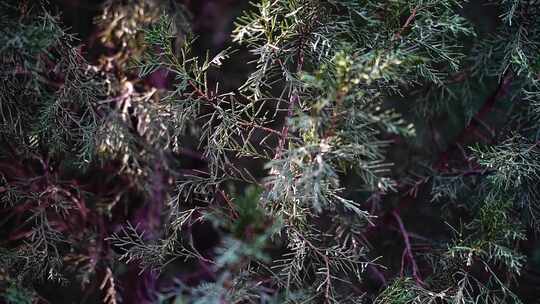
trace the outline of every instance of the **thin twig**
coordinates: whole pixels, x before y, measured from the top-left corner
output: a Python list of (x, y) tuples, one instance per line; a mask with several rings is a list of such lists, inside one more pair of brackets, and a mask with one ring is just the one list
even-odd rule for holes
[[(285, 144), (287, 140), (289, 131), (289, 125), (288, 120), (293, 117), (294, 111), (294, 106), (299, 103), (300, 99), (297, 91), (294, 89), (289, 99), (289, 103), (286, 116), (284, 122), (284, 124), (282, 128), (281, 135), (275, 155), (274, 159), (279, 159), (282, 155), (284, 150)], [(303, 46), (303, 37), (301, 36), (300, 38), (297, 55), (298, 59), (296, 70), (297, 75), (302, 71), (304, 63)], [(278, 57), (278, 61), (283, 68), (284, 68), (283, 64)]]
[(299, 100), (297, 93), (293, 93), (290, 98), (289, 103), (288, 109), (284, 124), (281, 131), (278, 145), (274, 159), (278, 159), (282, 156), (288, 136), (289, 130), (289, 123), (286, 121), (289, 119), (293, 116), (294, 106)]
[(409, 16), (404, 24), (395, 35), (395, 39), (397, 39), (401, 38), (401, 36), (404, 30), (409, 27), (412, 22), (416, 16), (417, 12), (417, 11), (419, 8), (419, 6), (417, 6), (411, 11), (411, 15)]
[(411, 264), (413, 273), (413, 277), (416, 281), (416, 282), (420, 284), (424, 284), (420, 276), (418, 266), (414, 258), (411, 246), (409, 234), (405, 227), (401, 218), (395, 209), (392, 214), (397, 222), (405, 244), (404, 252), (402, 258), (402, 269), (401, 271), (403, 276), (404, 261), (404, 257), (407, 256)]

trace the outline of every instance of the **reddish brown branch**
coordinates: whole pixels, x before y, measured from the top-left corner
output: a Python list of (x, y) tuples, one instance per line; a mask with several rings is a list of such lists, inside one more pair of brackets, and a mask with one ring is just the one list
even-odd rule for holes
[(403, 275), (404, 263), (404, 257), (407, 257), (411, 265), (412, 269), (412, 275), (416, 282), (420, 284), (424, 284), (420, 276), (419, 269), (413, 254), (408, 231), (406, 230), (402, 220), (400, 216), (395, 209), (392, 214), (397, 222), (405, 244), (405, 248), (403, 253), (401, 271), (401, 275)]
[(326, 283), (325, 290), (325, 300), (327, 303), (331, 303), (331, 296), (330, 294), (331, 282), (330, 265), (329, 260), (327, 256), (324, 256), (324, 259), (326, 268), (326, 272), (325, 285)]
[(219, 189), (218, 192), (219, 194), (226, 203), (230, 209), (229, 211), (232, 218), (235, 219), (239, 218), (239, 215), (234, 206), (232, 202), (227, 195), (223, 190)]
[(238, 124), (245, 126), (259, 129), (276, 135), (283, 136), (283, 133), (273, 129), (259, 125), (255, 125), (253, 122), (247, 123), (249, 122), (242, 122), (242, 121)]
[[(299, 103), (300, 99), (297, 91), (293, 91), (289, 99), (289, 103), (286, 116), (284, 122), (284, 124), (282, 128), (280, 140), (279, 140), (274, 159), (279, 159), (282, 155), (286, 142), (288, 138), (289, 128), (289, 124), (287, 120), (293, 116), (294, 112), (294, 108), (295, 104)], [(297, 61), (296, 72), (297, 74), (301, 72), (303, 68), (304, 63), (303, 44), (303, 38), (301, 35), (300, 39), (297, 52), (298, 62)], [(283, 69), (284, 67), (282, 62), (278, 57), (278, 61)]]
[(188, 82), (194, 91), (194, 92), (198, 97), (203, 99), (213, 105), (212, 99), (208, 96), (208, 94), (204, 92), (197, 86), (193, 80), (189, 80)]
[(416, 16), (419, 6), (417, 6), (411, 11), (411, 15), (409, 16), (404, 24), (395, 35), (395, 39), (397, 39), (401, 38), (401, 36), (404, 30), (408, 28)]
[[(478, 128), (480, 126), (487, 128), (484, 122), (485, 118), (493, 109), (497, 101), (507, 95), (510, 86), (512, 82), (513, 74), (511, 71), (507, 71), (503, 76), (493, 94), (488, 97), (484, 102), (482, 106), (474, 117), (470, 121), (466, 127), (459, 133), (454, 142), (448, 149), (440, 154), (437, 161), (434, 166), (434, 168), (441, 169), (445, 168), (450, 155), (454, 150), (466, 144), (467, 135), (472, 134), (479, 135)], [(491, 133), (495, 133), (491, 129)]]
[(294, 93), (293, 93), (289, 101), (289, 104), (286, 117), (285, 116), (285, 121), (280, 134), (280, 137), (276, 151), (274, 159), (278, 159), (281, 158), (283, 151), (285, 147), (285, 144), (288, 138), (289, 128), (289, 123), (286, 121), (289, 119), (293, 116), (294, 106), (299, 100), (298, 94)]

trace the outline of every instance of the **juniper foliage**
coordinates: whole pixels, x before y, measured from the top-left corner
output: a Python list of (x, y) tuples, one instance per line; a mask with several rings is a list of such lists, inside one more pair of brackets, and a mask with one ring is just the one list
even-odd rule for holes
[[(92, 59), (42, 1), (8, 1), (1, 4), (0, 165), (3, 239), (0, 255), (0, 284), (5, 302), (21, 303), (45, 301), (39, 292), (48, 284), (79, 285), (85, 302), (127, 303), (528, 303), (539, 280), (533, 257), (539, 230), (540, 6), (537, 0), (479, 1), (496, 11), (495, 29), (484, 27), (466, 11), (474, 4), (455, 0), (374, 1), (370, 0), (258, 0), (236, 20), (229, 48), (198, 56), (190, 27), (191, 15), (178, 1), (108, 0), (95, 20), (98, 40)], [(240, 87), (230, 88), (215, 81), (215, 76), (247, 50), (252, 70)], [(433, 228), (418, 226), (413, 219), (433, 223)]]

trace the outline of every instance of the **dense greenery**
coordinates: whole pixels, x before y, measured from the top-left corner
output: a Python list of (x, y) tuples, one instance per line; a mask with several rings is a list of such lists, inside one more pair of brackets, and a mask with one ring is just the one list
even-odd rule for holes
[[(540, 291), (540, 145), (540, 1), (532, 0), (265, 0), (254, 1), (235, 22), (230, 41), (222, 50), (200, 50), (191, 26), (197, 18), (183, 1), (109, 0), (98, 6), (94, 34), (83, 43), (70, 33), (55, 14), (55, 6), (45, 1), (9, 1), (0, 2), (0, 202), (0, 295), (6, 303), (514, 303), (533, 303)], [(249, 61), (249, 73), (236, 82), (227, 77)], [(486, 11), (482, 17), (474, 14), (479, 8)]]

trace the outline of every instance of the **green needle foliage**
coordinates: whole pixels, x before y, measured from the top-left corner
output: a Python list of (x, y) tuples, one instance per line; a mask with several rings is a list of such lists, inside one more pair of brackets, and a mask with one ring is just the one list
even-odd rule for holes
[[(531, 258), (540, 248), (540, 0), (463, 1), (451, 0), (256, 0), (235, 22), (230, 47), (199, 56), (190, 29), (192, 18), (180, 1), (108, 0), (95, 20), (99, 44), (89, 57), (42, 1), (10, 1), (0, 4), (0, 187), (2, 240), (0, 250), (0, 296), (9, 303), (42, 303), (40, 292), (50, 284), (77, 290), (87, 303), (204, 303), (531, 303), (540, 285), (539, 263)], [(250, 71), (239, 87), (227, 87), (214, 80), (235, 60), (249, 61)], [(490, 8), (496, 13), (477, 19), (470, 10)], [(157, 75), (166, 75), (161, 86), (152, 80)]]

